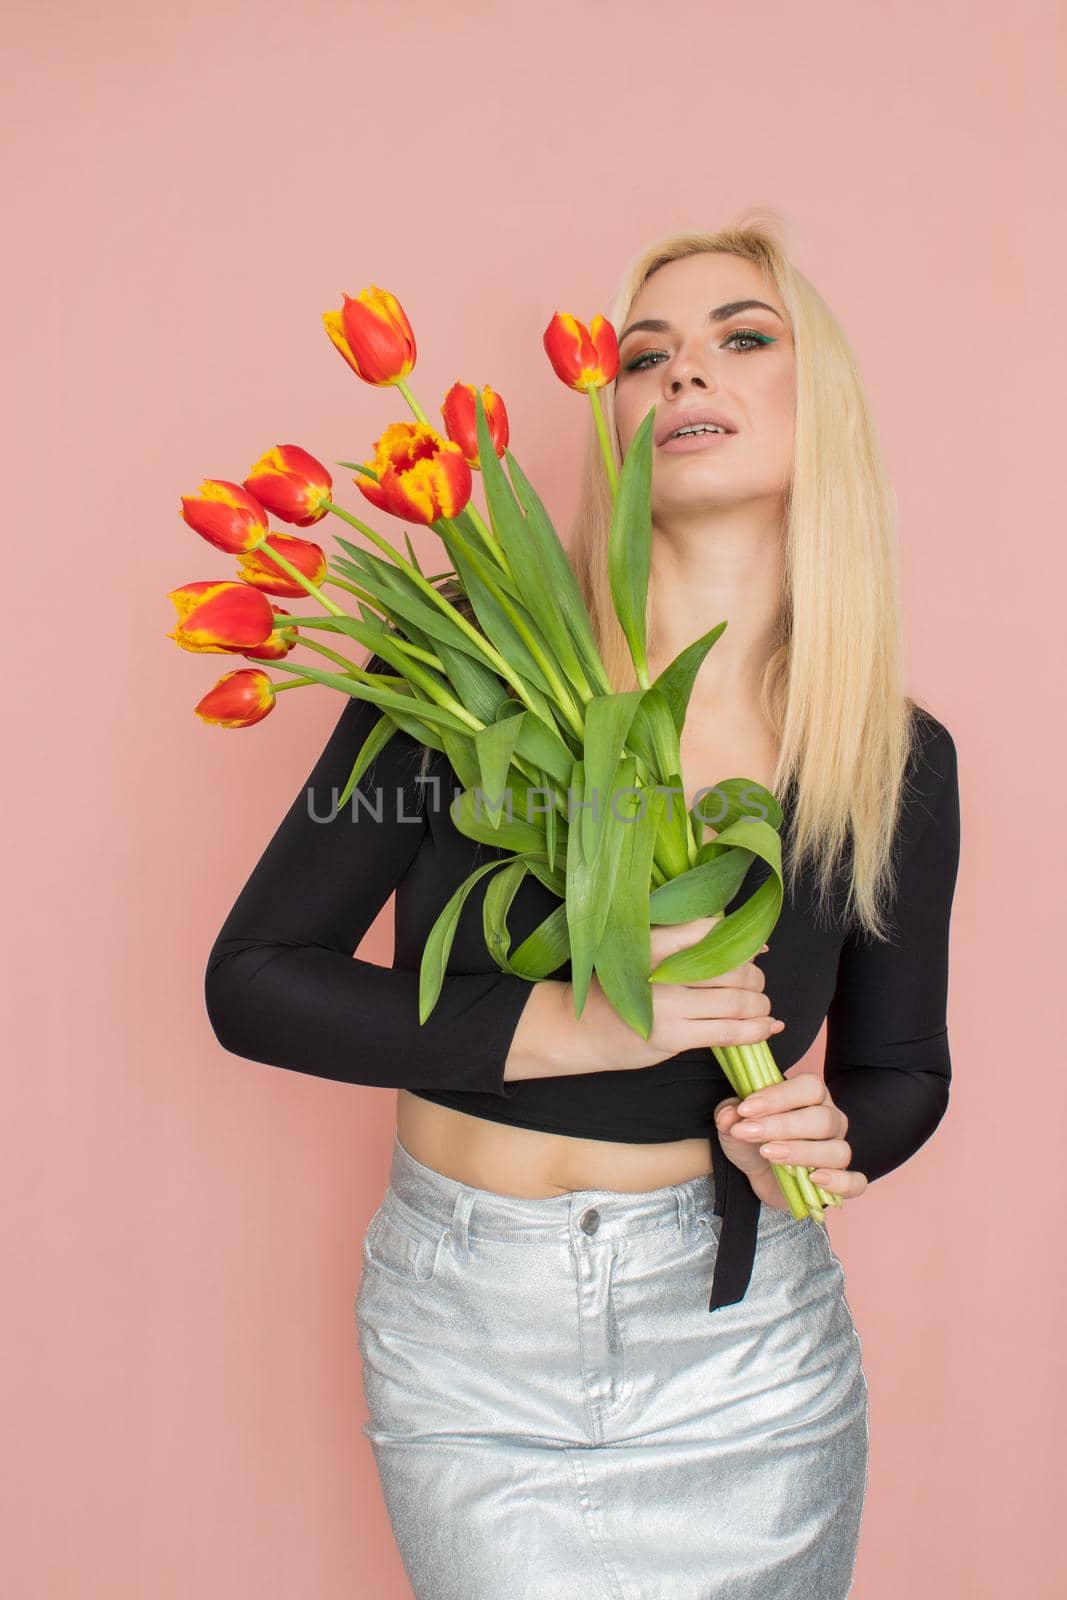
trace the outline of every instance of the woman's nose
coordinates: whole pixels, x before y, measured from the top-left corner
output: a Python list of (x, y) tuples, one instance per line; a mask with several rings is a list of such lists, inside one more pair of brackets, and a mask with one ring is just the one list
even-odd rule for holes
[(674, 365), (670, 380), (670, 391), (675, 394), (682, 388), (690, 384), (706, 389), (715, 387), (715, 383), (711, 362), (705, 359), (698, 353), (689, 353), (682, 351)]
[(687, 373), (672, 375), (669, 385), (669, 391), (672, 397), (676, 397), (686, 389), (692, 387), (704, 392), (711, 391), (717, 386), (712, 375), (701, 368), (695, 368)]

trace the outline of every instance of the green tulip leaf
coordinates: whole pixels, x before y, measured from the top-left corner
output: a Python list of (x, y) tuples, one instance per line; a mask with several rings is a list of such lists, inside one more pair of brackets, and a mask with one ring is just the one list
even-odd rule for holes
[(705, 917), (720, 916), (739, 890), (754, 857), (752, 852), (738, 847), (724, 846), (714, 858), (700, 863), (678, 876), (653, 889), (649, 903), (651, 920), (654, 925), (675, 925)]
[(629, 729), (644, 691), (636, 690), (623, 693), (598, 696), (589, 701), (586, 707), (584, 761), (587, 791), (593, 802), (589, 808), (583, 808), (580, 814), (583, 853), (587, 859), (594, 856), (612, 797), (612, 787)]
[(781, 867), (781, 843), (777, 832), (762, 820), (740, 819), (720, 834), (717, 842), (736, 845), (768, 862), (771, 873), (742, 906), (725, 917), (700, 941), (668, 956), (650, 975), (653, 982), (688, 983), (717, 976), (751, 959), (767, 939), (779, 916), (783, 901), (783, 885)]
[(774, 830), (780, 829), (784, 814), (780, 803), (772, 792), (756, 781), (744, 778), (733, 778), (720, 781), (701, 795), (692, 808), (693, 819), (700, 825), (712, 827), (719, 835), (739, 819), (748, 818), (765, 821)]
[[(474, 734), (474, 743), (479, 767), (481, 783), (488, 807), (500, 806), (503, 800), (521, 721), (527, 714), (524, 710), (518, 717), (512, 716), (486, 725)], [(503, 816), (502, 810), (495, 813)]]
[[(566, 677), (577, 687), (585, 682), (575, 645), (559, 606), (553, 579), (553, 568), (547, 552), (542, 548), (546, 541), (546, 531), (542, 525), (530, 523), (518, 502), (504, 472), (489, 433), (482, 397), (479, 391), (475, 398), (476, 426), (479, 461), (487, 504), (494, 530), (513, 574), (518, 591), (545, 639), (552, 655)], [(558, 545), (559, 541), (553, 530), (549, 529), (553, 541)]]
[(499, 861), (492, 861), (477, 868), (455, 890), (438, 916), (427, 938), (420, 965), (419, 1002), (419, 1020), (421, 1025), (432, 1012), (439, 996), (460, 915), (468, 894), (480, 878), (504, 865)]
[[(566, 869), (566, 904), (571, 951), (573, 996), (576, 1016), (580, 1017), (584, 1008), (597, 954), (609, 911), (620, 854), (628, 824), (618, 819), (616, 808), (609, 804), (605, 809), (594, 855), (587, 855), (583, 847), (581, 825), (569, 829)], [(587, 778), (584, 761), (575, 761), (571, 786), (575, 795), (591, 805), (591, 786)], [(632, 787), (635, 770), (634, 759), (628, 758), (619, 765), (615, 789)]]
[(656, 410), (653, 406), (646, 415), (630, 443), (622, 467), (614, 502), (609, 538), (609, 579), (616, 615), (626, 637), (639, 683), (648, 687), (648, 667), (646, 651), (647, 602), (651, 555), (651, 492), (653, 436)]
[(623, 825), (624, 836), (603, 936), (596, 956), (595, 969), (604, 992), (617, 1014), (647, 1041), (653, 1021), (652, 995), (649, 983), (651, 952), (648, 888), (652, 866), (654, 846), (666, 797), (662, 790), (646, 789), (624, 797), (627, 819)]

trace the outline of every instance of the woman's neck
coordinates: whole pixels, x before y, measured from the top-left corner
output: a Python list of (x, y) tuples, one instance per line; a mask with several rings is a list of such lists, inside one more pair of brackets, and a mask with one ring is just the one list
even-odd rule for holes
[(728, 624), (707, 655), (694, 684), (692, 704), (710, 712), (757, 702), (762, 672), (777, 643), (782, 600), (784, 552), (780, 523), (738, 516), (684, 532), (653, 528), (649, 616), (649, 669), (653, 678), (690, 644), (723, 620)]

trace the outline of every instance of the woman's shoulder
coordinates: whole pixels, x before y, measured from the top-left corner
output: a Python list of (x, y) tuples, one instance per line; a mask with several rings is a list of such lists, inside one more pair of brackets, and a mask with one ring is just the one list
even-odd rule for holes
[(908, 703), (911, 712), (913, 740), (909, 756), (909, 777), (918, 782), (941, 787), (954, 776), (957, 754), (955, 741), (949, 728), (928, 709), (910, 697)]
[(902, 787), (902, 825), (905, 836), (912, 836), (932, 816), (939, 814), (947, 819), (958, 807), (958, 783), (956, 743), (950, 729), (927, 708), (909, 698), (912, 721), (912, 739)]

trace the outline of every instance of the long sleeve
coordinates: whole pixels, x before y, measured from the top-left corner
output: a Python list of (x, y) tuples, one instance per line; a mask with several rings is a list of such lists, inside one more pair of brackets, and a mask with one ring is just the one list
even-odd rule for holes
[[(534, 984), (504, 971), (446, 976), (436, 1006), (423, 1025), (418, 1016), (419, 972), (386, 967), (354, 957), (353, 953), (414, 860), (429, 828), (424, 787), (417, 780), (420, 743), (400, 729), (377, 754), (344, 809), (335, 806), (361, 747), (382, 712), (368, 701), (349, 698), (323, 751), (236, 900), (211, 950), (205, 976), (205, 1005), (214, 1034), (226, 1050), (255, 1061), (331, 1079), (374, 1086), (487, 1091), (508, 1100), (516, 1089), (502, 1077), (511, 1040)], [(375, 654), (366, 664), (371, 671), (389, 670)]]
[(833, 1100), (850, 1118), (846, 1138), (852, 1149), (851, 1167), (873, 1181), (901, 1165), (932, 1135), (947, 1109), (951, 1069), (947, 1022), (949, 927), (960, 852), (960, 818), (956, 748), (947, 728), (923, 711), (922, 750), (909, 769), (909, 795), (899, 828), (898, 888), (891, 907), (892, 935), (889, 942), (872, 940), (865, 933), (849, 933), (841, 950), (835, 993), (828, 1011), (824, 1076)]

